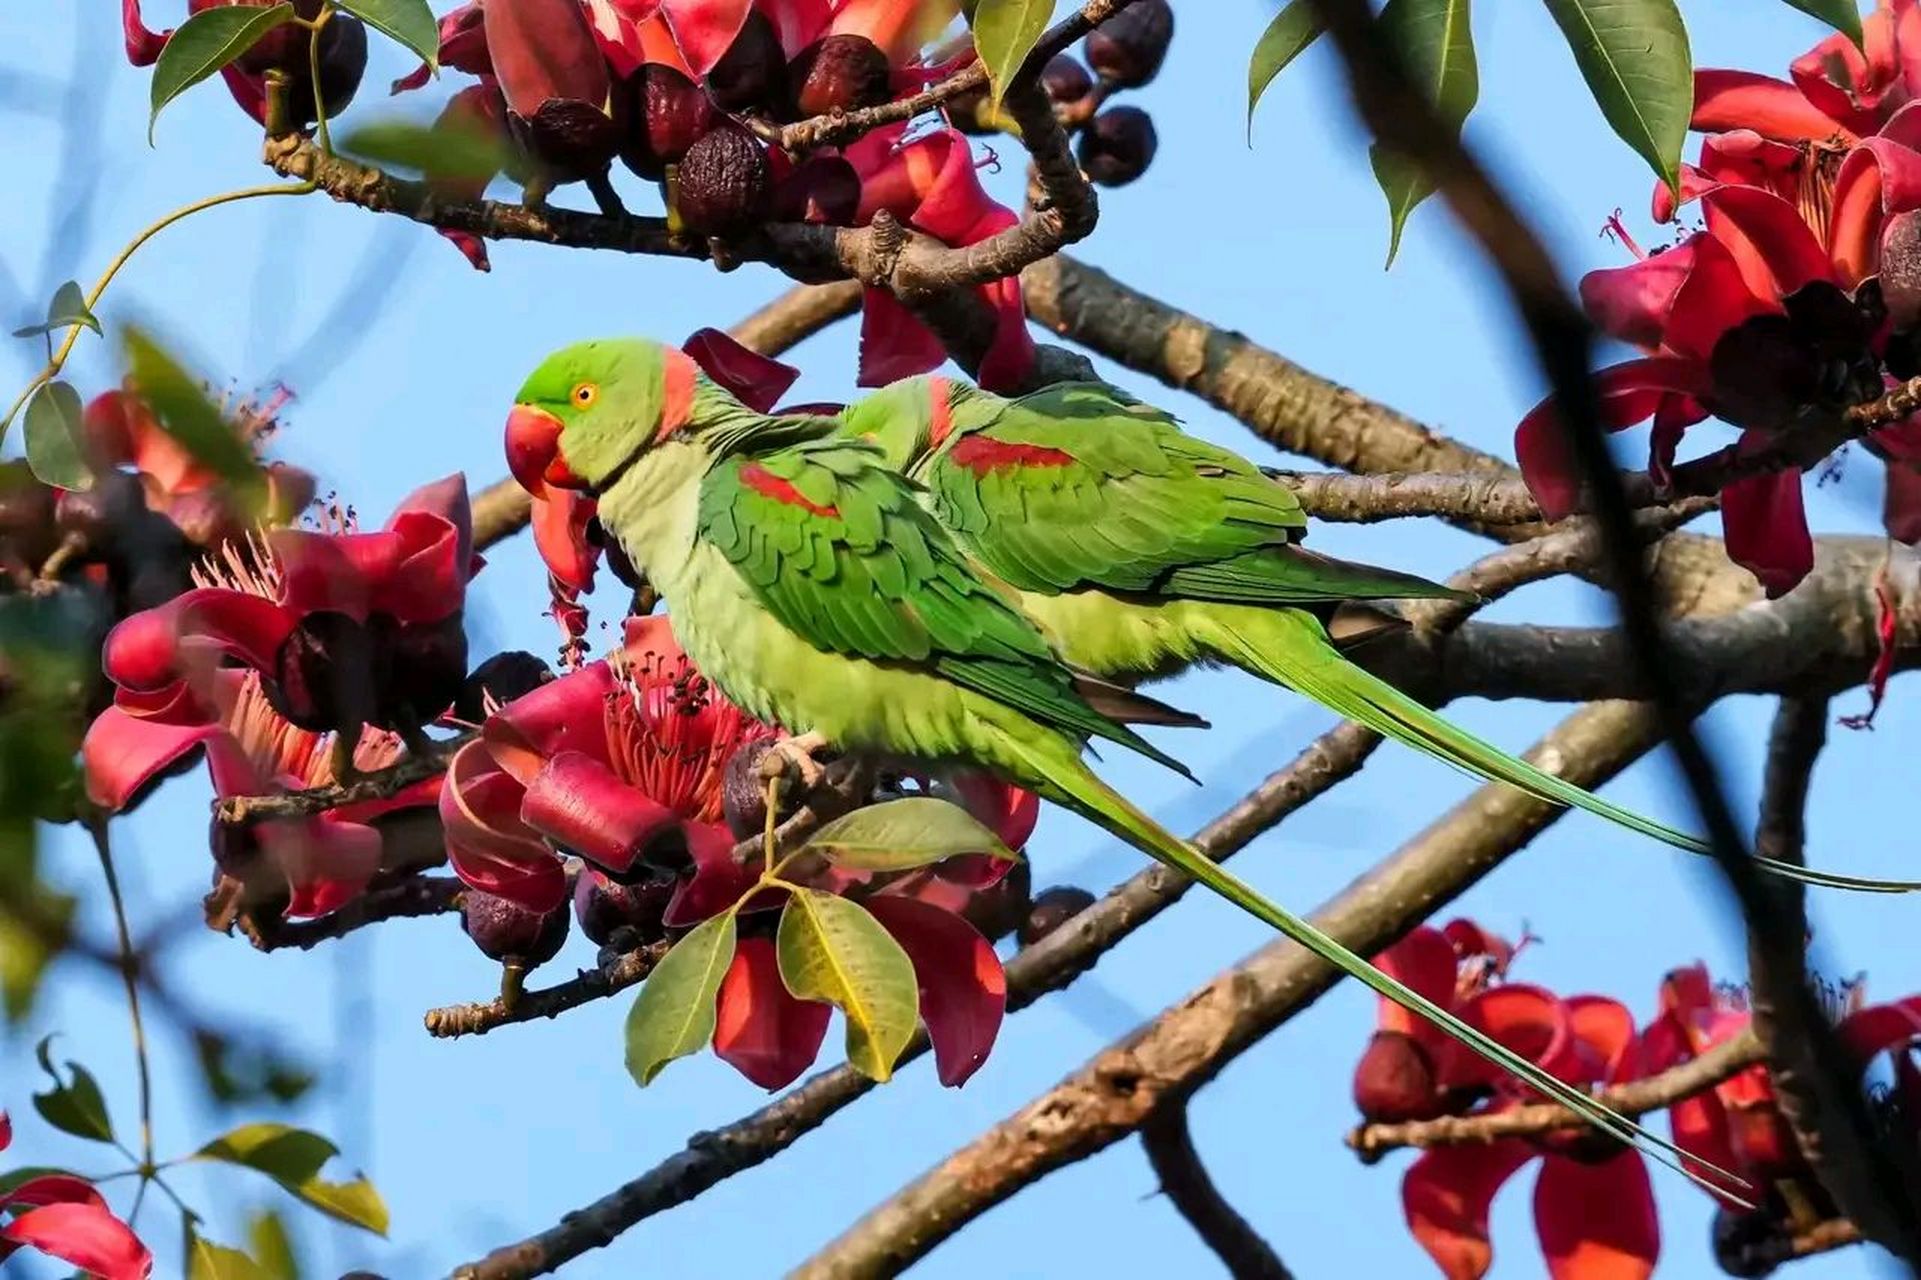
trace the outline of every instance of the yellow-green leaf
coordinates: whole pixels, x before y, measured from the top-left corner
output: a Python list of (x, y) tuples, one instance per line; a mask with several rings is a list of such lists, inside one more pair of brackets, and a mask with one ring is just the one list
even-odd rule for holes
[(13, 331), (13, 337), (33, 337), (78, 325), (90, 328), (97, 334), (102, 334), (101, 325), (87, 305), (84, 293), (76, 281), (69, 280), (60, 285), (49, 304), (46, 321)]
[(913, 1034), (918, 1020), (918, 987), (911, 960), (896, 940), (863, 907), (847, 900), (810, 889), (793, 893), (781, 916), (776, 942), (779, 969), (785, 986), (796, 998), (834, 1003), (846, 1018), (846, 1050), (849, 1062), (869, 1078), (885, 1082)]
[(963, 6), (980, 61), (990, 80), (990, 106), (998, 106), (1012, 77), (1018, 73), (1049, 24), (1056, 0), (968, 0)]
[(182, 445), (196, 460), (220, 477), (249, 510), (257, 507), (267, 492), (264, 472), (248, 443), (243, 440), (215, 403), (205, 393), (202, 383), (143, 332), (129, 327), (124, 337), (129, 373), (162, 429)]
[(251, 1255), (272, 1280), (301, 1280), (301, 1271), (291, 1238), (279, 1214), (271, 1210), (263, 1210), (253, 1216), (249, 1225), (249, 1240)]
[(1693, 67), (1686, 30), (1675, 0), (1545, 0), (1548, 9), (1562, 30), (1590, 90), (1613, 131), (1647, 161), (1661, 179), (1677, 190), (1679, 162), (1693, 106)]
[(244, 1252), (206, 1240), (189, 1225), (186, 1238), (187, 1280), (276, 1280), (274, 1274)]
[(71, 385), (63, 381), (45, 383), (35, 391), (26, 408), (23, 427), (27, 460), (35, 476), (46, 484), (73, 490), (85, 490), (91, 487), (93, 478), (85, 459), (83, 441), (83, 411), (79, 395)]
[[(1470, 0), (1389, 0), (1379, 17), (1382, 32), (1395, 45), (1415, 85), (1434, 103), (1441, 119), (1456, 135), (1478, 99), (1478, 71), (1470, 26)], [(1376, 179), (1389, 203), (1391, 226), (1387, 262), (1390, 267), (1398, 251), (1407, 216), (1435, 189), (1418, 165), (1376, 143), (1369, 152)]]
[(726, 911), (701, 923), (677, 942), (646, 979), (630, 1011), (625, 1028), (625, 1058), (627, 1069), (639, 1085), (646, 1086), (669, 1062), (699, 1051), (709, 1043), (715, 1031), (717, 993), (737, 948), (737, 927), (734, 912)]
[(363, 1175), (345, 1183), (321, 1180), (319, 1172), (338, 1151), (334, 1144), (319, 1134), (276, 1123), (258, 1123), (241, 1126), (207, 1144), (196, 1153), (196, 1158), (222, 1161), (261, 1171), (306, 1204), (334, 1218), (384, 1236), (389, 1226), (389, 1213), (378, 1192)]
[(906, 870), (964, 854), (990, 854), (1009, 859), (1016, 855), (987, 827), (961, 807), (935, 797), (911, 796), (855, 810), (821, 827), (807, 844), (836, 863), (853, 868), (883, 872)]
[(1858, 46), (1863, 45), (1863, 30), (1857, 0), (1785, 0), (1789, 5), (1824, 22), (1845, 34)]
[(490, 180), (506, 165), (507, 151), (498, 138), (488, 136), (477, 128), (461, 127), (456, 121), (427, 126), (413, 121), (389, 120), (376, 122), (354, 129), (341, 142), (341, 150), (383, 166), (412, 169), (442, 180)]
[(341, 9), (360, 18), (370, 26), (402, 44), (416, 54), (431, 67), (438, 67), (438, 24), (426, 0), (335, 0)]
[(114, 1133), (103, 1093), (90, 1073), (77, 1062), (69, 1061), (65, 1065), (72, 1078), (70, 1083), (63, 1081), (50, 1056), (51, 1034), (39, 1042), (36, 1053), (40, 1066), (53, 1082), (52, 1088), (31, 1098), (36, 1110), (47, 1123), (66, 1133), (93, 1141), (106, 1143), (114, 1141)]
[(1248, 74), (1248, 129), (1250, 141), (1254, 113), (1263, 94), (1278, 74), (1321, 35), (1324, 29), (1309, 0), (1290, 0), (1272, 20), (1257, 43), (1251, 56)]
[(152, 80), (149, 143), (153, 140), (154, 123), (162, 109), (184, 91), (217, 72), (251, 48), (261, 37), (294, 17), (294, 4), (280, 3), (268, 8), (244, 6), (224, 6), (206, 9), (192, 15), (171, 34), (155, 64)]

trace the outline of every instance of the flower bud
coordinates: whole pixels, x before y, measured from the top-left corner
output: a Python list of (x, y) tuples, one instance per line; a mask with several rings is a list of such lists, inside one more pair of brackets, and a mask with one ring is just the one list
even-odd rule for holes
[(1168, 0), (1137, 0), (1132, 5), (1109, 18), (1088, 35), (1084, 45), (1086, 57), (1096, 73), (1116, 87), (1138, 88), (1150, 82), (1158, 74), (1173, 35), (1174, 15)]
[(731, 125), (709, 131), (690, 148), (678, 169), (677, 209), (682, 219), (699, 234), (723, 237), (743, 233), (765, 221), (771, 207), (771, 182), (769, 166), (762, 145), (747, 132)]
[(1021, 947), (1034, 946), (1095, 902), (1094, 895), (1085, 889), (1073, 886), (1055, 886), (1034, 897), (1026, 917), (1018, 929), (1017, 941)]
[(532, 911), (508, 899), (470, 888), (461, 895), (461, 926), (482, 953), (499, 962), (516, 963), (529, 970), (552, 959), (559, 952), (570, 930), (570, 914), (565, 902), (544, 913)]
[(1748, 1210), (1724, 1206), (1717, 1210), (1712, 1226), (1712, 1249), (1717, 1265), (1728, 1275), (1740, 1278), (1766, 1277), (1795, 1256), (1792, 1234), (1779, 1214), (1769, 1205), (1758, 1209)]
[(454, 714), (465, 723), (480, 724), (486, 717), (486, 703), (489, 697), (497, 705), (505, 705), (555, 679), (554, 673), (544, 660), (526, 651), (506, 651), (492, 656), (482, 663), (466, 678), (454, 703)]
[(715, 114), (707, 94), (680, 70), (656, 63), (643, 63), (622, 83), (620, 91), (627, 97), (627, 127), (620, 155), (626, 165), (639, 176), (654, 181), (663, 176), (667, 165), (678, 163), (697, 140), (714, 126)]
[(1363, 1118), (1370, 1123), (1394, 1123), (1434, 1117), (1442, 1112), (1432, 1062), (1426, 1051), (1413, 1038), (1396, 1031), (1381, 1030), (1373, 1035), (1354, 1074), (1353, 1098)]
[(1157, 135), (1150, 116), (1138, 108), (1124, 106), (1107, 109), (1096, 116), (1080, 134), (1077, 151), (1080, 165), (1092, 182), (1109, 187), (1122, 186), (1140, 177), (1152, 162), (1157, 149)]
[(715, 104), (724, 111), (739, 114), (757, 113), (785, 105), (788, 99), (786, 60), (777, 31), (770, 19), (757, 8), (751, 11), (732, 44), (706, 75), (706, 86)]
[(790, 114), (797, 119), (878, 106), (892, 97), (892, 73), (886, 54), (866, 36), (836, 33), (817, 41), (797, 55), (787, 67), (787, 80), (790, 90)]
[(1093, 79), (1086, 67), (1071, 54), (1057, 54), (1046, 64), (1041, 76), (1041, 84), (1049, 100), (1057, 106), (1070, 106), (1083, 100), (1093, 89)]
[(573, 907), (583, 934), (598, 946), (613, 946), (627, 951), (664, 936), (663, 915), (677, 885), (672, 879), (658, 879), (635, 884), (621, 884), (588, 867), (576, 878)]

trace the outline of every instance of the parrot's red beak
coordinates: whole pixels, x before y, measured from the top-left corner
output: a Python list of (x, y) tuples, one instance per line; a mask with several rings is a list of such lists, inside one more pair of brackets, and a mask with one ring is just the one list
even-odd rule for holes
[(560, 445), (563, 423), (554, 415), (531, 405), (519, 404), (510, 412), (505, 433), (505, 446), (511, 473), (524, 490), (536, 496), (543, 494), (546, 488), (581, 489), (587, 486), (567, 465), (561, 455)]

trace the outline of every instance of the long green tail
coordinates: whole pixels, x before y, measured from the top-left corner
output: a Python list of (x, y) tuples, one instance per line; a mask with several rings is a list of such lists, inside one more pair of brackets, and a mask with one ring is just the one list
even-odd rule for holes
[[(1711, 849), (1705, 841), (1611, 803), (1578, 786), (1508, 754), (1466, 732), (1391, 685), (1345, 659), (1330, 642), (1317, 619), (1300, 610), (1278, 608), (1254, 610), (1216, 609), (1200, 638), (1225, 659), (1250, 672), (1302, 694), (1385, 737), (1439, 759), (1485, 781), (1502, 782), (1540, 800), (1575, 807), (1688, 852), (1707, 855)], [(1867, 892), (1902, 893), (1921, 890), (1921, 881), (1873, 879), (1819, 871), (1757, 855), (1754, 862), (1768, 872), (1816, 886)]]
[(1682, 1165), (1677, 1147), (1595, 1100), (1591, 1095), (1558, 1079), (1390, 976), (1309, 923), (1261, 895), (1188, 843), (1173, 835), (1094, 775), (1066, 741), (1049, 736), (1047, 744), (1003, 740), (1004, 747), (1023, 757), (1022, 781), (1044, 797), (1073, 810), (1152, 857), (1195, 880), (1381, 995), (1428, 1021), (1472, 1051), (1575, 1112), (1597, 1128), (1632, 1146), (1653, 1145), (1651, 1155), (1719, 1194), (1745, 1185), (1737, 1175), (1713, 1165), (1703, 1165), (1728, 1181), (1724, 1184), (1707, 1181)]

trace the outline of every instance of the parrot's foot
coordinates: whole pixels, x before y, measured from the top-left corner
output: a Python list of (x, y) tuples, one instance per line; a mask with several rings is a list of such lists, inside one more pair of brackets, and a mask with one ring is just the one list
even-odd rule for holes
[(827, 740), (815, 731), (783, 738), (774, 742), (762, 758), (759, 769), (764, 779), (798, 779), (802, 795), (821, 786), (825, 780), (825, 769), (814, 756), (828, 746)]

